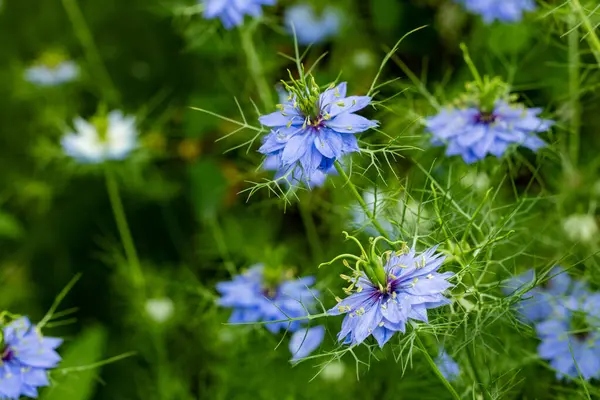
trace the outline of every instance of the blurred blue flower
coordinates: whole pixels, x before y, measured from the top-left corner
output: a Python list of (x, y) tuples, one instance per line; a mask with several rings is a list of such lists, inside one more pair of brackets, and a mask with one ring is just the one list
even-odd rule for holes
[[(553, 303), (560, 300), (560, 296), (567, 295), (571, 285), (571, 279), (561, 266), (555, 266), (548, 272), (549, 279), (544, 282), (539, 286), (534, 287), (522, 295), (522, 299), (515, 307), (527, 322), (535, 322), (540, 321), (546, 318), (551, 314), (553, 307)], [(502, 288), (505, 295), (509, 295), (532, 284), (535, 278), (535, 274), (534, 270), (528, 270), (522, 274), (512, 278), (506, 282), (506, 286)]]
[(545, 142), (536, 136), (537, 133), (546, 131), (553, 125), (553, 121), (541, 119), (536, 116), (543, 111), (539, 108), (524, 108), (520, 106), (510, 105), (504, 101), (497, 101), (492, 112), (484, 112), (476, 108), (442, 110), (438, 115), (425, 119), (426, 129), (433, 134), (432, 144), (437, 145), (447, 144), (446, 156), (461, 155), (466, 163), (471, 163), (484, 159), (488, 153), (500, 158), (512, 144), (523, 146), (535, 151), (544, 146)]
[(354, 293), (342, 300), (338, 298), (338, 304), (327, 312), (331, 315), (346, 314), (337, 338), (347, 344), (355, 345), (359, 344), (372, 334), (381, 348), (396, 331), (405, 332), (405, 325), (409, 318), (421, 321), (428, 322), (427, 310), (452, 303), (442, 293), (452, 285), (446, 280), (454, 275), (452, 272), (437, 273), (445, 257), (435, 253), (437, 246), (417, 255), (413, 249), (404, 254), (392, 254), (384, 268), (387, 284), (384, 288), (376, 282), (371, 282), (362, 271), (354, 287)]
[(463, 3), (466, 9), (473, 13), (481, 15), (485, 23), (491, 23), (496, 19), (503, 22), (517, 22), (521, 20), (524, 12), (536, 10), (536, 5), (534, 0), (457, 0), (462, 3)]
[[(286, 177), (290, 183), (303, 182), (310, 186), (322, 185), (327, 174), (334, 170), (333, 163), (345, 154), (360, 151), (355, 134), (376, 126), (378, 122), (369, 120), (354, 113), (370, 104), (371, 96), (346, 96), (346, 82), (331, 87), (316, 97), (308, 97), (301, 102), (292, 94), (284, 103), (278, 105), (279, 111), (259, 117), (261, 124), (273, 128), (271, 132), (265, 136), (259, 151), (266, 156), (263, 166), (268, 170), (277, 170), (276, 179)], [(308, 105), (306, 100), (315, 102)]]
[(325, 330), (323, 326), (316, 326), (316, 327), (300, 329), (293, 334), (290, 340), (289, 349), (292, 355), (292, 362), (293, 362), (306, 357), (319, 347), (324, 338)]
[(310, 4), (303, 3), (292, 6), (286, 9), (285, 14), (285, 25), (290, 33), (295, 32), (298, 43), (304, 45), (323, 42), (330, 38), (335, 36), (339, 32), (341, 24), (341, 18), (339, 10), (330, 6), (326, 7), (319, 16)]
[(276, 0), (200, 0), (204, 6), (204, 18), (209, 19), (220, 18), (226, 30), (243, 24), (244, 16), (249, 15), (256, 18), (262, 16), (262, 5), (275, 5)]
[(52, 66), (44, 65), (37, 65), (27, 68), (24, 73), (24, 78), (31, 83), (40, 86), (55, 86), (75, 80), (79, 74), (79, 67), (74, 61), (64, 61)]
[(447, 352), (442, 348), (435, 360), (436, 365), (444, 377), (449, 381), (455, 381), (459, 377), (460, 373), (460, 367), (452, 357), (446, 353)]
[(550, 361), (550, 366), (556, 370), (558, 378), (564, 377), (568, 379), (576, 379), (580, 374), (585, 379), (600, 378), (600, 293), (591, 294), (586, 290), (576, 290), (573, 294), (555, 305), (549, 319), (537, 324), (536, 329), (538, 336), (541, 340), (538, 350), (540, 357)]
[(106, 118), (104, 117), (98, 118), (91, 123), (79, 118), (74, 119), (75, 132), (69, 132), (61, 139), (61, 143), (66, 154), (71, 157), (82, 163), (99, 163), (108, 160), (120, 160), (125, 158), (137, 145), (137, 131), (135, 125), (135, 117), (125, 117), (120, 111), (111, 111)]
[[(259, 264), (252, 267), (244, 273), (236, 276), (230, 281), (218, 283), (216, 287), (222, 297), (217, 301), (220, 306), (233, 308), (229, 323), (261, 322), (283, 320), (290, 318), (299, 318), (307, 315), (309, 310), (315, 306), (318, 290), (308, 288), (315, 283), (315, 278), (310, 276), (294, 280), (284, 281), (276, 286), (269, 287), (265, 281), (263, 272), (265, 267)], [(282, 321), (264, 325), (267, 329), (274, 333), (284, 330), (294, 332), (301, 328), (301, 321)]]
[(62, 343), (62, 339), (47, 337), (43, 337), (39, 331), (30, 322), (27, 318), (23, 317), (12, 322), (3, 328), (2, 353), (0, 367), (0, 399), (18, 399), (22, 396), (37, 397), (37, 388), (50, 385), (47, 374), (48, 369), (55, 367), (62, 358), (54, 351)]

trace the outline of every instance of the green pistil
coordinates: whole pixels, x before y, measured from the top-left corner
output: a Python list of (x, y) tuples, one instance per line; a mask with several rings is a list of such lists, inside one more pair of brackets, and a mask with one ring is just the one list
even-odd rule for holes
[(104, 116), (97, 115), (97, 116), (92, 117), (91, 122), (95, 127), (97, 131), (99, 138), (101, 142), (106, 142), (108, 138), (107, 131), (108, 133), (108, 119)]
[(52, 69), (56, 68), (59, 65), (66, 60), (66, 55), (61, 52), (53, 52), (49, 51), (44, 53), (38, 60), (38, 63)]
[[(295, 99), (295, 107), (299, 109), (302, 114), (306, 117), (310, 125), (314, 125), (316, 120), (320, 122), (321, 112), (319, 103), (320, 89), (312, 75), (304, 76), (300, 80), (294, 79), (290, 72), (290, 83), (283, 81), (282, 82), (285, 88), (291, 95), (290, 97)], [(282, 110), (283, 106), (277, 107)]]
[(585, 340), (588, 336), (591, 328), (588, 322), (586, 313), (579, 311), (575, 311), (572, 317), (570, 325), (571, 330), (578, 339)]

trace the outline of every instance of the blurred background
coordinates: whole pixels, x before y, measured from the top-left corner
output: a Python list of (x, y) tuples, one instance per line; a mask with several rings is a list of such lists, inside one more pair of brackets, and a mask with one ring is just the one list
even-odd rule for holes
[[(203, 109), (234, 120), (258, 127), (257, 115), (272, 112), (278, 100), (277, 83), (297, 67), (294, 62), (278, 53), (294, 56), (294, 41), (284, 23), (285, 10), (299, 2), (283, 0), (263, 8), (264, 16), (258, 20), (248, 17), (242, 27), (226, 30), (218, 20), (204, 20), (201, 6), (193, 1), (159, 0), (4, 0), (0, 8), (0, 277), (0, 308), (40, 320), (71, 279), (82, 274), (63, 299), (46, 335), (64, 337), (62, 366), (52, 376), (54, 385), (41, 394), (42, 399), (78, 400), (297, 399), (327, 398), (440, 399), (448, 395), (422, 360), (395, 359), (399, 354), (360, 352), (357, 359), (347, 356), (321, 367), (317, 361), (290, 366), (287, 346), (260, 326), (225, 326), (230, 311), (217, 307), (214, 284), (258, 262), (287, 266), (298, 276), (316, 275), (327, 306), (340, 291), (342, 266), (318, 269), (317, 265), (348, 249), (340, 231), (352, 229), (353, 203), (341, 182), (298, 195), (299, 200), (287, 204), (268, 191), (242, 192), (271, 174), (260, 169), (259, 141), (249, 129), (224, 138), (239, 126), (191, 107)], [(498, 278), (565, 257), (593, 282), (598, 282), (595, 204), (600, 194), (597, 151), (600, 122), (597, 66), (582, 34), (573, 40), (566, 34), (579, 21), (556, 2), (538, 3), (539, 11), (520, 22), (487, 24), (453, 0), (307, 1), (318, 11), (332, 6), (340, 19), (338, 31), (308, 49), (304, 62), (309, 66), (325, 54), (313, 71), (320, 84), (347, 80), (350, 94), (366, 94), (386, 53), (408, 32), (423, 26), (403, 40), (378, 81), (393, 81), (381, 88), (375, 100), (390, 99), (367, 115), (379, 120), (386, 133), (408, 148), (382, 172), (389, 188), (425, 203), (433, 197), (421, 165), (449, 189), (452, 176), (470, 177), (470, 186), (456, 184), (454, 198), (473, 212), (492, 182), (499, 182), (492, 209), (499, 218), (508, 205), (537, 198), (519, 208), (510, 224), (497, 227), (523, 234), (498, 251)], [(553, 146), (540, 157), (523, 150), (514, 161), (468, 167), (458, 159), (440, 164), (444, 149), (430, 147), (418, 119), (436, 112), (430, 98), (445, 105), (462, 92), (470, 75), (459, 50), (463, 41), (483, 73), (502, 77), (528, 106), (542, 107), (558, 124), (545, 138)], [(128, 159), (110, 163), (145, 280), (134, 287), (101, 167), (78, 163), (64, 154), (60, 142), (78, 116), (89, 121), (100, 110), (118, 110), (136, 118), (140, 146)], [(555, 387), (554, 374), (532, 361), (517, 365), (496, 365), (498, 398), (580, 398), (578, 385)], [(570, 215), (592, 216), (585, 230), (578, 222), (569, 231), (582, 246), (565, 239), (564, 222)], [(323, 348), (332, 350), (340, 320), (322, 320), (328, 328)], [(535, 341), (530, 333), (505, 332), (502, 341), (526, 336), (529, 354), (535, 352)], [(584, 145), (572, 155), (566, 136), (576, 128)], [(378, 178), (371, 170), (356, 183), (366, 189)], [(65, 69), (54, 78), (33, 68)], [(364, 136), (373, 143), (388, 141), (371, 131)], [(479, 222), (492, 230), (497, 222), (488, 215)], [(435, 221), (439, 219), (431, 211), (420, 219)], [(573, 78), (573, 56), (579, 73)], [(489, 348), (503, 348), (495, 341)]]

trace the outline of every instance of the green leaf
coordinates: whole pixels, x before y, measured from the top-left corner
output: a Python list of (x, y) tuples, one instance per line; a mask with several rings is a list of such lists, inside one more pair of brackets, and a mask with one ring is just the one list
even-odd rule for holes
[[(65, 351), (60, 351), (63, 356), (63, 359), (58, 368), (51, 375), (53, 383), (51, 387), (45, 390), (40, 398), (42, 400), (87, 400), (92, 398), (99, 373), (99, 368), (84, 368), (101, 360), (103, 353), (107, 337), (105, 330), (100, 326), (88, 328), (79, 338), (65, 346)], [(85, 367), (80, 370), (74, 370), (73, 367)]]
[(8, 238), (13, 239), (17, 239), (23, 236), (24, 232), (23, 228), (21, 224), (15, 217), (10, 214), (0, 211), (0, 237)]

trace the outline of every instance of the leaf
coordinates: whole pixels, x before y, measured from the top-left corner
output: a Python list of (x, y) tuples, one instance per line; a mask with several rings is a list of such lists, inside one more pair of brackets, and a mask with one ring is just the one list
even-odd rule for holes
[[(63, 359), (56, 371), (51, 374), (53, 383), (51, 387), (45, 390), (40, 398), (42, 400), (86, 400), (91, 399), (95, 391), (95, 387), (99, 373), (99, 368), (93, 368), (87, 369), (83, 368), (79, 371), (67, 370), (72, 367), (84, 367), (100, 361), (102, 357), (107, 337), (105, 330), (100, 326), (89, 328), (77, 339), (66, 346), (64, 352), (59, 347), (59, 352), (63, 355)], [(62, 373), (61, 369), (67, 369)]]
[(0, 211), (0, 237), (15, 239), (21, 238), (24, 234), (24, 230), (21, 224), (13, 215)]

